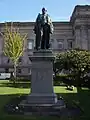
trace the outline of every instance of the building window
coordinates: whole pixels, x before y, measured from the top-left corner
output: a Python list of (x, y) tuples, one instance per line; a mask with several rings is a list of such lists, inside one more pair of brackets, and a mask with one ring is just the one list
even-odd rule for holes
[(18, 72), (19, 73), (21, 73), (21, 69), (19, 67)]
[(57, 43), (58, 45), (57, 49), (58, 49), (62, 50), (64, 46), (63, 43), (64, 40), (62, 39), (57, 39)]
[(29, 39), (28, 42), (28, 49), (33, 49), (34, 47), (34, 40), (33, 39)]
[(9, 71), (9, 69), (7, 67), (5, 70), (5, 73), (8, 73)]
[(73, 45), (72, 47), (72, 41), (68, 41), (68, 49), (72, 49)]
[(54, 39), (51, 39), (50, 42), (50, 48), (54, 49), (53, 48), (53, 45)]
[(33, 49), (32, 44), (32, 42), (29, 42), (28, 45), (28, 49)]
[(32, 69), (28, 68), (28, 73), (31, 74), (31, 70)]
[(63, 49), (63, 42), (58, 42), (58, 49)]

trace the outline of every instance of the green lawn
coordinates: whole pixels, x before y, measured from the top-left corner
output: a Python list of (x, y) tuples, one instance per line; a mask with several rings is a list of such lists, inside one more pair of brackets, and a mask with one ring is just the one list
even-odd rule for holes
[[(68, 102), (72, 102), (73, 101), (79, 105), (84, 112), (83, 116), (79, 118), (72, 118), (74, 119), (69, 118), (65, 118), (49, 117), (39, 117), (38, 116), (38, 120), (55, 120), (53, 119), (57, 120), (61, 119), (59, 120), (90, 120), (90, 114), (89, 110), (90, 102), (90, 92), (87, 88), (83, 88), (79, 91), (78, 92), (76, 88), (75, 87), (74, 91), (70, 91), (66, 90), (66, 87), (60, 86), (55, 86), (54, 89), (55, 93), (57, 93), (57, 95), (60, 95), (64, 97), (64, 99), (68, 101)], [(37, 117), (33, 116), (34, 117), (26, 116), (21, 116), (7, 115), (5, 112), (4, 114), (3, 107), (11, 98), (24, 94), (29, 94), (30, 92), (29, 85), (30, 87), (29, 83), (25, 83), (21, 82), (22, 83), (17, 83), (16, 86), (14, 86), (11, 84), (9, 84), (9, 81), (0, 81), (0, 120), (30, 120), (35, 119), (33, 120), (37, 119)]]

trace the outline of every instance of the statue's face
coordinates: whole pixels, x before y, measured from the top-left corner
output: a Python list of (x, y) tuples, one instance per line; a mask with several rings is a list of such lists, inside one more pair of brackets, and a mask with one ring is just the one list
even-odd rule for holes
[(42, 12), (42, 14), (46, 14), (46, 11), (43, 7)]

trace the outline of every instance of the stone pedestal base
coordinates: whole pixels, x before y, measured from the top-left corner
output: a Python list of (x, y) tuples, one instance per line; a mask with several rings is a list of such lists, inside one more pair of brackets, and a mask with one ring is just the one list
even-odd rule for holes
[(31, 76), (31, 91), (30, 95), (28, 95), (27, 99), (23, 101), (22, 101), (20, 105), (25, 106), (41, 106), (43, 107), (48, 106), (50, 107), (55, 106), (54, 109), (57, 105), (58, 106), (61, 108), (61, 107), (65, 107), (65, 105), (63, 101), (64, 100), (60, 100), (58, 103), (57, 96), (54, 92), (53, 85), (53, 62), (55, 57), (54, 56), (52, 52), (53, 51), (47, 50), (41, 50), (37, 51), (34, 51), (32, 56), (30, 56), (30, 59), (32, 63)]
[(57, 103), (57, 95), (55, 94), (36, 94), (32, 93), (34, 94), (31, 93), (28, 97), (27, 99), (27, 103), (30, 104), (53, 104)]
[(31, 72), (32, 72), (31, 79), (31, 94), (28, 96), (27, 101), (28, 104), (55, 104), (57, 101), (57, 97), (55, 93), (54, 94), (53, 85), (53, 64), (54, 56), (52, 52), (53, 51), (47, 50), (38, 50), (40, 51), (35, 51), (33, 52), (33, 56), (30, 56), (30, 59), (32, 63), (32, 67)]

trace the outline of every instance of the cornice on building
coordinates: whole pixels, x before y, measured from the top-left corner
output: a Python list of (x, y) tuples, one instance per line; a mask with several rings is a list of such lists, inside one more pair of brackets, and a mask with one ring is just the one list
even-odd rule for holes
[[(36, 23), (34, 22), (6, 22), (7, 25), (10, 26), (11, 26), (11, 23), (13, 23), (14, 26), (30, 26), (28, 25), (32, 26)], [(5, 23), (1, 23), (0, 22), (0, 27), (4, 27), (5, 25)]]
[[(26, 29), (30, 28), (30, 29), (34, 27), (35, 22), (13, 22), (13, 26), (16, 27), (17, 27), (21, 29), (20, 27), (22, 27), (22, 29)], [(66, 27), (64, 28), (70, 27), (71, 29), (72, 25), (71, 23), (66, 21), (66, 22), (53, 21), (54, 28), (55, 27)], [(3, 29), (5, 27), (5, 23), (0, 23), (0, 29)], [(11, 22), (7, 22), (7, 25), (10, 26), (11, 26)]]
[(83, 9), (87, 11), (90, 10), (90, 5), (78, 5), (76, 6), (75, 7), (72, 14), (71, 19), (70, 17), (70, 22), (73, 23), (74, 22), (76, 18), (87, 18), (85, 19), (90, 18), (90, 15), (84, 15), (86, 14), (81, 15), (79, 14), (82, 8)]
[[(34, 26), (35, 22), (13, 22), (13, 25), (18, 26)], [(70, 22), (66, 21), (67, 22), (63, 22), (53, 21), (53, 24), (56, 25), (70, 25)], [(3, 27), (5, 24), (6, 23), (0, 23), (0, 27)], [(8, 26), (10, 26), (12, 22), (6, 22)]]

